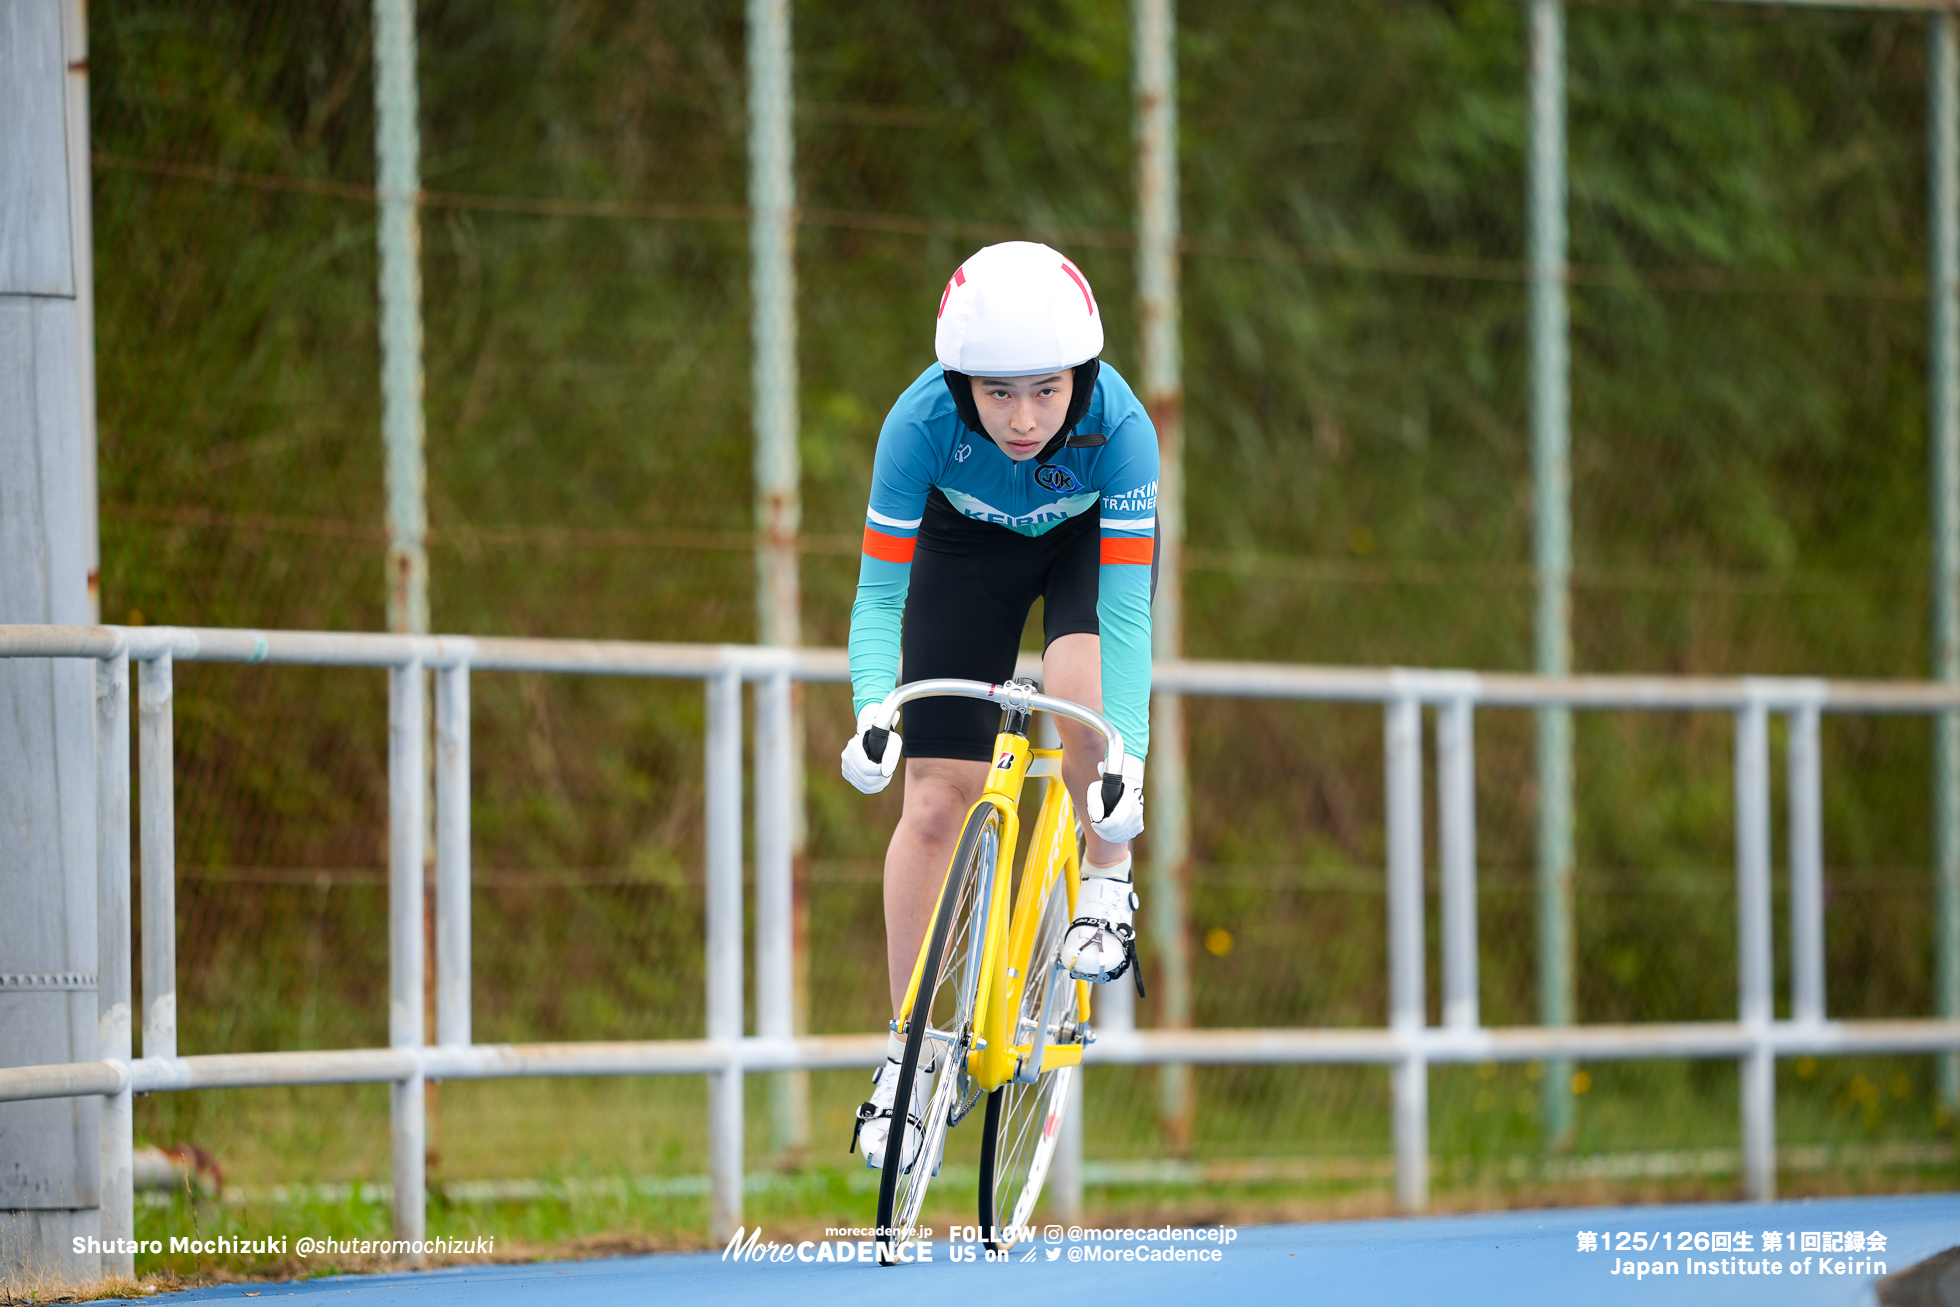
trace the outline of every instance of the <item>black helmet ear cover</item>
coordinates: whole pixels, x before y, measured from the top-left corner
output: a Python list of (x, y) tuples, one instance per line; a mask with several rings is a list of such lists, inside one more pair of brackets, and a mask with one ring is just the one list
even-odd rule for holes
[(1057, 434), (1064, 438), (1070, 435), (1086, 414), (1093, 397), (1100, 366), (1099, 358), (1092, 358), (1073, 368), (1073, 381), (1071, 397), (1063, 423)]
[[(1099, 358), (1092, 358), (1073, 368), (1072, 393), (1063, 423), (1057, 433), (1057, 440), (1068, 436), (1085, 416), (1092, 401), (1100, 367)], [(954, 402), (957, 414), (967, 428), (983, 437), (987, 434), (980, 420), (969, 375), (942, 367), (942, 376)]]
[(969, 374), (942, 368), (942, 376), (955, 405), (956, 411), (963, 424), (974, 433), (986, 437), (986, 432), (981, 423), (973, 394)]

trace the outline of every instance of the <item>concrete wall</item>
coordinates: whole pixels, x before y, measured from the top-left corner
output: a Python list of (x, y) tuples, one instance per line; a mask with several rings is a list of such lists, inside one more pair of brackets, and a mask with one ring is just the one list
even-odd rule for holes
[[(88, 622), (88, 472), (81, 401), (81, 357), (64, 104), (66, 68), (61, 0), (9, 0), (0, 7), (0, 622)], [(93, 668), (87, 663), (0, 660), (0, 1066), (90, 1060), (97, 1056)], [(98, 1231), (98, 1099), (0, 1104), (0, 1267), (77, 1277), (99, 1273), (100, 1258), (73, 1256), (68, 1240)]]

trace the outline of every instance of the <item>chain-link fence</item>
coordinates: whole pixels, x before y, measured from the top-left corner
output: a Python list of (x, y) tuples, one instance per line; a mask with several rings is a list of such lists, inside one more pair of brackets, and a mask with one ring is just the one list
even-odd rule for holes
[[(1927, 664), (1925, 26), (1917, 17), (1658, 2), (1573, 6), (1568, 17), (1576, 665), (1583, 669), (1918, 676)], [(1189, 536), (1187, 648), (1196, 656), (1525, 668), (1533, 620), (1524, 247), (1525, 30), (1516, 4), (1194, 5), (1179, 20)], [(523, 4), (444, 0), (419, 11), (432, 612), (437, 630), (686, 640), (753, 638), (743, 11), (730, 2)], [(374, 629), (383, 616), (369, 8), (358, 0), (116, 0), (91, 8), (105, 616), (110, 621)], [(1135, 375), (1128, 6), (807, 3), (795, 9), (805, 639), (843, 642), (873, 444), (888, 402), (929, 360), (929, 313), (949, 268), (983, 241), (1024, 234), (1064, 247), (1097, 285), (1115, 366)], [(561, 1038), (694, 1033), (700, 1022), (698, 689), (483, 677), (475, 694), (478, 1037)], [(186, 1051), (380, 1041), (385, 687), (377, 675), (193, 667), (179, 673), (180, 927)], [(1200, 1024), (1378, 1023), (1385, 1006), (1380, 722), (1373, 710), (1193, 703), (1195, 987)], [(1592, 714), (1577, 729), (1579, 1019), (1721, 1019), (1734, 1013), (1734, 908), (1727, 719)], [(1929, 747), (1924, 723), (1847, 720), (1825, 733), (1831, 1006), (1840, 1015), (1919, 1014), (1931, 1010)], [(843, 695), (810, 691), (810, 904), (817, 1030), (873, 1029), (883, 1018), (877, 863), (897, 805), (859, 800), (830, 775)], [(1479, 727), (1484, 1012), (1492, 1023), (1533, 1019), (1533, 743), (1524, 714), (1486, 713)], [(1377, 1072), (1205, 1072), (1200, 1152), (1382, 1151), (1386, 1079)], [(1733, 1138), (1733, 1068), (1612, 1068), (1582, 1105), (1581, 1148)], [(1820, 1070), (1785, 1133), (1933, 1132), (1929, 1069), (1905, 1060), (1874, 1124), (1869, 1067)], [(1522, 1075), (1443, 1074), (1437, 1144), (1471, 1155), (1535, 1146)], [(1116, 1072), (1098, 1081), (1090, 1154), (1149, 1148), (1148, 1079)]]

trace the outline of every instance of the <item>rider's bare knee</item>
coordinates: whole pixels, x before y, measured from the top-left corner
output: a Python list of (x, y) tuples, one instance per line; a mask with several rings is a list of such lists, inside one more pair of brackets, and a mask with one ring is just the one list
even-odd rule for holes
[(927, 777), (914, 782), (908, 781), (904, 818), (918, 836), (930, 841), (941, 841), (954, 838), (971, 803), (957, 786), (941, 778)]

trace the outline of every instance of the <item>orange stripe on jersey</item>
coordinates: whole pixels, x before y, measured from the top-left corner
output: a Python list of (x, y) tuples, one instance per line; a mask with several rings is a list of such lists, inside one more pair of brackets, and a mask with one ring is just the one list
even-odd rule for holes
[(1105, 565), (1116, 564), (1134, 564), (1149, 565), (1153, 559), (1154, 539), (1146, 538), (1107, 537), (1101, 540), (1101, 563)]
[(882, 561), (905, 564), (912, 562), (916, 545), (916, 539), (890, 536), (868, 527), (864, 531), (862, 553)]

